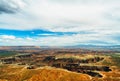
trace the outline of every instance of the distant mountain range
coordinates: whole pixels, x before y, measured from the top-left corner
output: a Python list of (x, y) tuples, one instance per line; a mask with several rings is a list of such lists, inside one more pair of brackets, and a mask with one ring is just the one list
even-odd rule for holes
[(66, 49), (69, 48), (67, 49), (71, 48), (75, 49), (78, 48), (85, 49), (98, 50), (111, 50), (120, 51), (120, 45), (111, 45), (107, 46), (93, 45), (78, 45), (74, 46), (0, 46), (0, 50), (30, 50), (39, 49), (37, 50), (44, 48), (48, 49), (46, 48), (50, 49), (48, 48), (64, 48)]
[(30, 49), (28, 50), (34, 49), (32, 50), (36, 49), (40, 49), (40, 46), (0, 46), (0, 50), (25, 50)]
[(99, 50), (111, 50), (112, 52), (112, 50), (116, 51), (120, 51), (120, 45), (107, 45), (109, 46), (105, 45), (107, 46), (99, 45), (77, 45), (75, 46), (65, 46), (65, 48), (79, 48), (86, 49)]

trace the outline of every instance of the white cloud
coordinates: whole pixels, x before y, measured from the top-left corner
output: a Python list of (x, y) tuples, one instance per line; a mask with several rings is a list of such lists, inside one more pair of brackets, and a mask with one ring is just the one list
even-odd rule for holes
[(39, 37), (29, 38), (31, 37), (22, 38), (13, 36), (1, 35), (0, 38), (0, 42), (1, 42), (0, 46), (5, 45), (32, 45), (47, 46), (68, 46), (77, 45), (81, 45), (85, 44), (88, 45), (86, 44), (99, 45), (111, 45), (120, 44), (120, 41), (115, 39), (114, 38), (114, 34), (112, 37), (107, 34), (109, 33), (100, 34), (102, 33), (98, 33), (96, 34), (74, 34), (70, 36), (69, 35), (59, 36), (61, 37), (53, 36), (43, 37)]
[(31, 40), (32, 42), (33, 39), (29, 37), (27, 37), (26, 40)]
[(12, 35), (0, 35), (0, 38), (3, 39), (7, 39), (14, 40), (16, 37)]
[(57, 35), (55, 34), (37, 34), (38, 36), (42, 36), (40, 35), (44, 36), (48, 36)]
[[(6, 23), (4, 24), (0, 24), (0, 28), (11, 29), (24, 30), (39, 29), (43, 29), (52, 31), (63, 32), (77, 32), (84, 31), (88, 32), (91, 31), (96, 33), (82, 35), (78, 33), (71, 36), (66, 36), (55, 37), (55, 36), (39, 38), (40, 37), (34, 38), (14, 38), (16, 39), (10, 43), (13, 44), (18, 44), (17, 42), (19, 42), (19, 44), (35, 45), (38, 45), (38, 43), (41, 45), (63, 45), (68, 44), (68, 45), (84, 43), (89, 43), (92, 41), (104, 42), (112, 44), (120, 44), (120, 42), (116, 39), (115, 39), (111, 36), (118, 36), (120, 33), (120, 8), (120, 0), (17, 0), (19, 1), (13, 0), (9, 0), (20, 6), (21, 11), (19, 13), (13, 14), (0, 14), (0, 23)], [(5, 41), (2, 42), (5, 44)], [(4, 0), (2, 1), (6, 1), (8, 0)], [(32, 32), (31, 32), (31, 33), (35, 34)], [(43, 34), (46, 35), (48, 34)]]
[[(92, 1), (86, 0), (79, 0), (71, 1), (61, 0), (63, 1), (55, 0), (34, 0), (36, 1), (30, 0), (25, 0), (26, 4), (27, 4), (26, 8), (23, 8), (21, 13), (19, 13), (15, 15), (2, 15), (0, 19), (0, 22), (5, 22), (9, 24), (7, 24), (1, 25), (0, 28), (4, 28), (15, 29), (25, 30), (32, 29), (38, 29), (42, 28), (43, 29), (47, 29), (53, 31), (77, 31), (75, 32), (80, 31), (83, 29), (85, 30), (90, 29), (111, 29), (112, 31), (114, 25), (116, 28), (117, 29), (120, 24), (119, 24), (118, 20), (113, 20), (112, 18), (116, 18), (119, 16), (120, 16), (118, 13), (120, 7), (119, 5), (120, 1), (118, 0), (105, 0), (107, 1), (101, 0), (90, 0)], [(111, 19), (108, 17), (106, 16), (110, 15), (112, 17)], [(21, 3), (16, 3), (19, 4)], [(115, 16), (112, 16), (113, 15)]]

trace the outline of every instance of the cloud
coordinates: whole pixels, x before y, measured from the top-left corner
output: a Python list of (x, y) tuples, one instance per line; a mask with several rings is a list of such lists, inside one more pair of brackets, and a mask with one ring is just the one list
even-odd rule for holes
[(23, 0), (16, 0), (18, 1), (14, 0), (0, 0), (0, 13), (15, 13), (19, 11), (19, 10), (25, 6), (25, 2), (24, 4)]
[(36, 34), (39, 36), (54, 36), (58, 34), (56, 34)]
[[(91, 30), (95, 29), (99, 30), (100, 29), (110, 29), (112, 30), (114, 25), (117, 28), (115, 29), (119, 28), (118, 26), (120, 25), (118, 20), (116, 19), (113, 20), (113, 18), (120, 18), (117, 16), (120, 16), (118, 13), (120, 7), (119, 5), (120, 1), (118, 0), (105, 0), (107, 1), (101, 0), (90, 0), (92, 1), (86, 0), (77, 0), (73, 1), (63, 0), (62, 1), (56, 0), (25, 0), (26, 4), (26, 7), (22, 8), (22, 12), (11, 16), (12, 15), (2, 15), (0, 18), (0, 22), (5, 22), (8, 24), (4, 24), (0, 25), (0, 28), (13, 29), (22, 30), (41, 29), (46, 29), (51, 31), (66, 32), (79, 32), (79, 31), (91, 29)], [(15, 2), (16, 5), (19, 5), (18, 2), (23, 0), (20, 0)], [(7, 4), (9, 4), (8, 2)], [(110, 18), (111, 16), (112, 18)], [(113, 15), (115, 16), (112, 16)]]
[(13, 35), (12, 36), (10, 35), (0, 35), (0, 46), (5, 45), (32, 45), (47, 46), (65, 46), (80, 45), (90, 45), (88, 44), (93, 45), (118, 45), (120, 44), (119, 37), (120, 36), (115, 35), (118, 33), (113, 33), (115, 34), (111, 35), (107, 33), (101, 33), (103, 34), (99, 33), (93, 33), (89, 34), (74, 34), (70, 35), (56, 36), (38, 37), (40, 36), (36, 37), (17, 37)]
[[(120, 4), (119, 6), (120, 0), (16, 0), (1, 0), (0, 3), (0, 12), (3, 13), (3, 14), (0, 14), (0, 28), (3, 29), (7, 29), (23, 31), (35, 30), (41, 29), (49, 31), (55, 33), (37, 33), (37, 34), (33, 31), (34, 33), (30, 33), (31, 37), (33, 34), (37, 35), (36, 38), (32, 37), (31, 38), (27, 38), (27, 36), (23, 38), (19, 36), (16, 37), (16, 40), (20, 42), (20, 44), (27, 44), (27, 45), (31, 44), (38, 45), (37, 42), (41, 45), (68, 45), (87, 44), (120, 44), (119, 40), (120, 28)], [(12, 13), (13, 13), (17, 13), (12, 15), (8, 14), (4, 14), (5, 13), (11, 13), (8, 10), (12, 11)], [(16, 41), (12, 41), (15, 42), (12, 44), (17, 44)], [(17, 12), (21, 10), (23, 10), (19, 13)], [(71, 32), (75, 32), (71, 34), (70, 35)], [(2, 2), (4, 3), (2, 5), (1, 1)], [(11, 6), (11, 4), (13, 5), (15, 6)], [(4, 11), (7, 10), (9, 12)], [(4, 41), (3, 42), (5, 45)]]
[(16, 37), (12, 35), (0, 35), (0, 38), (3, 39), (7, 39), (14, 40)]

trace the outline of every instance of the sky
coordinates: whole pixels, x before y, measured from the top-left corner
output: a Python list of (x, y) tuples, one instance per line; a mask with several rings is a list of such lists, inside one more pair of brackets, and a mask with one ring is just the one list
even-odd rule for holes
[(0, 0), (0, 46), (21, 46), (25, 45), (46, 46), (68, 46), (87, 45), (120, 45), (120, 4), (120, 0)]

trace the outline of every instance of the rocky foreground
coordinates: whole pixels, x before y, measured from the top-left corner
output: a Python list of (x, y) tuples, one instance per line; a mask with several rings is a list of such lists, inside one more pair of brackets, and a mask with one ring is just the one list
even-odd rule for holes
[(92, 77), (86, 74), (78, 73), (70, 71), (63, 69), (61, 69), (53, 67), (45, 66), (47, 67), (42, 67), (34, 69), (27, 69), (27, 67), (25, 66), (20, 66), (16, 65), (12, 64), (14, 65), (7, 65), (1, 66), (0, 73), (0, 81), (120, 81), (120, 70), (116, 67), (112, 67), (112, 71), (110, 72), (102, 72), (100, 73), (104, 76), (102, 78), (94, 77)]

